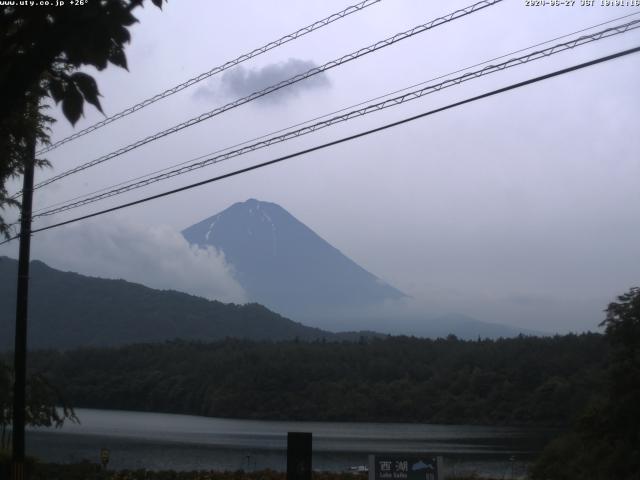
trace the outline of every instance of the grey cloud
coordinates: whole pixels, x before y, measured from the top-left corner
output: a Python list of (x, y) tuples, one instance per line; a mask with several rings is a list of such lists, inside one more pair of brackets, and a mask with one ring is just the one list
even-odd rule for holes
[[(226, 97), (241, 98), (317, 67), (314, 62), (291, 58), (284, 62), (270, 64), (261, 68), (249, 69), (242, 65), (232, 70), (225, 72), (217, 83), (211, 82), (206, 86), (200, 88), (194, 93), (194, 98), (211, 99)], [(285, 101), (295, 97), (305, 91), (325, 89), (330, 87), (330, 81), (325, 73), (320, 73), (314, 76), (269, 94), (259, 99), (263, 103), (272, 103)]]
[(547, 296), (526, 294), (524, 293), (511, 293), (505, 297), (505, 301), (510, 303), (524, 307), (530, 307), (535, 308), (539, 307), (543, 305), (549, 305), (555, 303), (556, 299)]
[[(246, 303), (246, 294), (233, 277), (223, 255), (212, 248), (202, 249), (191, 247), (178, 232), (166, 226), (148, 227), (126, 221), (109, 219), (101, 221), (89, 222), (51, 231), (34, 242), (32, 258), (41, 260), (54, 268), (73, 271), (81, 274), (116, 279), (122, 279), (159, 289), (171, 289), (225, 302)], [(0, 253), (15, 256), (16, 252), (6, 249)]]

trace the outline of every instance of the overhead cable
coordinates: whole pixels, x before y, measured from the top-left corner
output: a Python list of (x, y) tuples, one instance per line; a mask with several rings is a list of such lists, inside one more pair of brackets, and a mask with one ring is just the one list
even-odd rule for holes
[(65, 205), (77, 200), (95, 196), (100, 193), (133, 183), (138, 180), (145, 179), (181, 166), (193, 163), (213, 155), (234, 149), (269, 137), (337, 114), (399, 93), (408, 91), (419, 86), (457, 74), (488, 63), (508, 57), (580, 33), (630, 17), (640, 15), (640, 11), (608, 20), (576, 31), (523, 48), (444, 74), (373, 98), (321, 115), (312, 118), (241, 142), (185, 161), (132, 178), (123, 181), (113, 185), (108, 186), (42, 207), (38, 208), (34, 213), (49, 210), (60, 205)]
[(66, 177), (107, 161), (149, 143), (192, 126), (234, 108), (255, 100), (271, 93), (351, 61), (414, 36), (501, 2), (504, 0), (483, 0), (469, 6), (397, 34), (334, 60), (278, 83), (188, 120), (168, 129), (144, 138), (110, 153), (49, 178), (34, 185), (35, 190)]
[(159, 101), (183, 90), (193, 85), (246, 61), (328, 25), (347, 16), (360, 11), (381, 1), (382, 0), (364, 0), (318, 21), (253, 50), (223, 64), (215, 67), (208, 71), (189, 79), (182, 83), (146, 99), (98, 122), (39, 150), (38, 155), (54, 150), (60, 146), (90, 133)]
[(422, 88), (358, 109), (276, 136), (233, 150), (154, 176), (92, 196), (35, 214), (33, 218), (47, 216), (83, 206), (92, 203), (180, 175), (260, 149), (314, 132), (318, 130), (362, 116), (391, 107), (399, 105), (465, 82), (474, 79), (547, 57), (587, 44), (640, 28), (640, 19), (625, 24), (612, 27), (589, 35), (585, 35), (567, 42), (559, 44), (493, 65), (489, 65), (481, 69), (435, 84), (428, 85)]
[[(47, 226), (32, 230), (33, 234), (73, 223), (161, 198), (185, 191), (272, 165), (294, 158), (376, 133), (448, 110), (467, 104), (559, 76), (629, 55), (640, 52), (640, 46), (632, 48), (559, 70), (500, 88), (413, 116), (352, 135), (286, 155), (264, 162), (178, 188), (102, 210)], [(20, 237), (16, 236), (0, 243), (1, 245)]]

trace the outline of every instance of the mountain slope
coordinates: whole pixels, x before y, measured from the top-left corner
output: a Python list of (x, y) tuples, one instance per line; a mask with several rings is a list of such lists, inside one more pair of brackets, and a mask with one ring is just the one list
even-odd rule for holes
[(181, 231), (190, 244), (200, 247), (213, 247), (222, 252), (235, 277), (250, 299), (289, 317), (319, 328), (332, 331), (375, 331), (387, 334), (405, 334), (437, 338), (453, 334), (464, 339), (509, 337), (539, 333), (505, 325), (484, 322), (461, 315), (450, 314), (435, 318), (427, 313), (417, 313), (404, 302), (408, 297), (358, 265), (332, 246), (277, 204), (250, 199), (244, 202), (234, 204), (220, 213), (199, 222)]
[[(29, 348), (70, 348), (80, 346), (110, 346), (138, 342), (159, 342), (177, 338), (209, 341), (231, 337), (261, 340), (280, 340), (298, 338), (308, 340), (337, 338), (334, 334), (293, 322), (257, 304), (237, 305), (212, 301), (178, 292), (156, 290), (122, 280), (109, 280), (83, 276), (75, 273), (58, 271), (39, 261), (32, 261), (31, 266), (29, 317)], [(12, 348), (14, 332), (17, 261), (0, 256), (0, 349)]]
[(277, 204), (250, 199), (233, 205), (222, 212), (183, 230), (182, 234), (189, 243), (201, 247), (212, 246), (223, 252), (227, 261), (234, 268), (236, 278), (252, 300), (296, 318), (307, 318), (309, 313), (332, 312), (347, 309), (369, 308), (387, 301), (402, 299), (405, 295), (361, 267), (332, 246)]

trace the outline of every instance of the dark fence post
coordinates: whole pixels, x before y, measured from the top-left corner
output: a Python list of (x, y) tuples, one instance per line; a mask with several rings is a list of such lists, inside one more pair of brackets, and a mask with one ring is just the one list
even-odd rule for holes
[(287, 441), (287, 480), (311, 480), (312, 462), (312, 433), (306, 432), (288, 432)]

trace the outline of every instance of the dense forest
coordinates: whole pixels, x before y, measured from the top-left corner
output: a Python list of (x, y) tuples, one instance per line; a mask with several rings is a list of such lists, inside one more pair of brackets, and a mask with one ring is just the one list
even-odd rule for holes
[(45, 373), (73, 406), (178, 413), (237, 418), (360, 421), (418, 421), (422, 422), (527, 425), (564, 425), (601, 389), (608, 346), (600, 334), (584, 334), (542, 338), (522, 337), (511, 339), (463, 341), (453, 337), (435, 340), (400, 337), (362, 339), (360, 343), (304, 342), (255, 342), (229, 339), (209, 344), (176, 341), (159, 344), (141, 344), (116, 348), (88, 348), (66, 351), (39, 351), (30, 356), (32, 369)]

